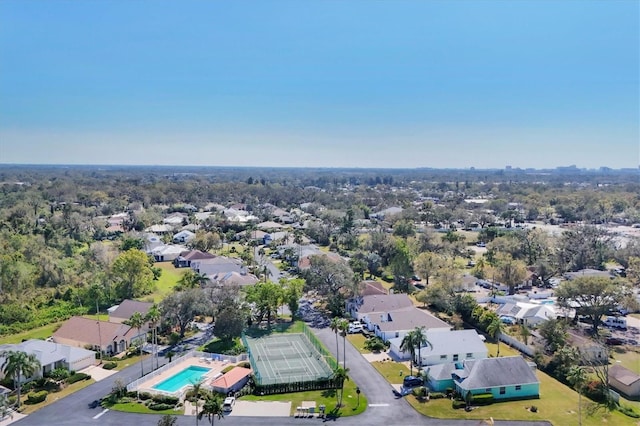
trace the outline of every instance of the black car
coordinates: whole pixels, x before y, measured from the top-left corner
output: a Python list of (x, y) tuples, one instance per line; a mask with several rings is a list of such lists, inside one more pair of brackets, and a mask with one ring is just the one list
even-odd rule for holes
[(624, 343), (624, 341), (622, 339), (614, 337), (610, 337), (606, 339), (606, 344), (609, 345), (623, 345)]
[(100, 401), (98, 400), (94, 400), (88, 404), (88, 406), (90, 409), (94, 409), (96, 408), (100, 405)]
[(412, 376), (405, 376), (403, 380), (403, 386), (406, 387), (414, 387), (421, 386), (423, 385), (423, 381), (420, 377)]

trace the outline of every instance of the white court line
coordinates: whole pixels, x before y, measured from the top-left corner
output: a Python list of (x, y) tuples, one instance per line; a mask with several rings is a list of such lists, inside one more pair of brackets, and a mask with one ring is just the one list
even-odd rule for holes
[(104, 409), (102, 412), (94, 416), (93, 419), (97, 419), (99, 418), (103, 415), (109, 411), (109, 409)]

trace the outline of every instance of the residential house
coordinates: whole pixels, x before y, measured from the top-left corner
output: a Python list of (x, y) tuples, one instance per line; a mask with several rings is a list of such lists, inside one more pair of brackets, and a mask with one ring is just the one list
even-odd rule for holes
[(192, 262), (202, 260), (208, 259), (212, 259), (216, 257), (216, 255), (198, 250), (192, 250), (181, 253), (174, 261), (174, 265), (178, 268), (187, 267), (191, 266)]
[(385, 294), (383, 295), (364, 295), (348, 300), (346, 308), (348, 313), (356, 320), (362, 320), (367, 315), (378, 312), (388, 312), (415, 306), (406, 294)]
[(173, 242), (177, 244), (183, 244), (188, 242), (194, 239), (196, 235), (195, 233), (189, 230), (182, 230), (174, 235), (173, 238)]
[(584, 364), (599, 364), (608, 362), (608, 356), (606, 347), (590, 338), (576, 333), (575, 331), (569, 330), (567, 334), (567, 342), (579, 349), (581, 357), (581, 362)]
[[(10, 344), (0, 345), (0, 351), (15, 351), (24, 352), (30, 355), (34, 355), (41, 365), (41, 369), (31, 377), (25, 378), (24, 382), (40, 377), (58, 368), (63, 368), (70, 371), (78, 371), (95, 364), (96, 358), (96, 353), (85, 349), (47, 341), (35, 339), (30, 339), (17, 344)], [(0, 366), (5, 361), (0, 356)], [(1, 370), (0, 377), (3, 377)]]
[(535, 363), (529, 363), (520, 356), (509, 356), (511, 357), (487, 358), (472, 360), (464, 360), (454, 363), (431, 366), (425, 372), (430, 387), (440, 390), (448, 388), (453, 388), (463, 396), (491, 393), (495, 400), (509, 400), (539, 398), (539, 381), (535, 373)]
[(619, 393), (632, 400), (640, 400), (640, 375), (620, 365), (614, 365), (609, 368), (608, 374), (609, 386)]
[(244, 274), (233, 271), (234, 272), (229, 272), (223, 275), (219, 274), (212, 276), (208, 276), (209, 280), (214, 284), (219, 285), (235, 285), (244, 286), (256, 284), (259, 280), (255, 275), (251, 274), (244, 273)]
[(304, 255), (299, 258), (296, 266), (301, 270), (305, 270), (311, 268), (311, 256), (325, 256), (327, 259), (336, 263), (345, 261), (339, 254), (330, 252), (328, 253), (317, 253), (308, 255)]
[(105, 321), (100, 321), (88, 318), (76, 316), (71, 318), (63, 323), (59, 329), (55, 331), (52, 337), (53, 342), (81, 348), (90, 348), (94, 350), (100, 349), (103, 353), (110, 355), (114, 355), (124, 351), (132, 345), (137, 343), (142, 342), (146, 339), (146, 332), (144, 328), (139, 331), (123, 324)]
[(371, 280), (362, 280), (358, 285), (358, 295), (362, 297), (364, 296), (379, 295), (387, 295), (388, 292), (383, 285), (379, 281)]
[(210, 382), (210, 386), (214, 392), (225, 394), (229, 394), (231, 392), (237, 392), (244, 387), (244, 386), (248, 381), (252, 372), (251, 368), (235, 367), (221, 376), (214, 379)]
[(584, 269), (578, 271), (572, 272), (568, 272), (564, 274), (564, 278), (568, 280), (572, 280), (581, 277), (604, 277), (612, 279), (615, 278), (611, 273), (611, 271), (603, 271), (592, 269)]
[(258, 229), (269, 232), (270, 231), (275, 231), (283, 229), (283, 225), (279, 223), (272, 221), (266, 221), (258, 224), (256, 226)]
[(128, 299), (125, 299), (118, 305), (109, 308), (109, 322), (116, 323), (122, 323), (130, 319), (135, 312), (139, 312), (143, 317), (147, 315), (148, 312), (154, 303), (137, 301)]
[(374, 313), (364, 318), (364, 322), (370, 330), (374, 331), (375, 335), (379, 337), (384, 341), (388, 341), (394, 338), (403, 338), (408, 332), (413, 330), (418, 327), (423, 327), (427, 330), (450, 330), (451, 326), (426, 311), (413, 307), (387, 312)]
[(556, 314), (554, 309), (548, 305), (542, 304), (536, 304), (520, 302), (514, 303), (505, 303), (498, 308), (496, 312), (500, 317), (507, 317), (514, 323), (529, 326), (535, 326), (550, 319), (556, 319)]
[(148, 227), (144, 230), (145, 232), (159, 234), (167, 234), (173, 232), (173, 227), (169, 225), (165, 224), (156, 224), (149, 227)]
[(381, 211), (370, 214), (370, 218), (372, 219), (385, 220), (385, 219), (398, 214), (402, 212), (404, 208), (398, 207), (390, 207)]
[(188, 216), (186, 214), (179, 212), (175, 212), (170, 214), (163, 219), (163, 223), (170, 226), (175, 228), (180, 226), (185, 225), (188, 220)]
[(151, 250), (151, 254), (156, 262), (172, 262), (180, 256), (180, 254), (188, 250), (186, 246), (180, 245), (173, 245), (162, 245), (155, 248)]
[(236, 272), (240, 274), (245, 274), (247, 273), (246, 269), (241, 260), (222, 256), (215, 256), (217, 257), (193, 260), (192, 259), (190, 266), (193, 270), (210, 278), (210, 279), (217, 276), (221, 277), (230, 272)]
[[(488, 350), (482, 338), (475, 330), (470, 329), (468, 330), (430, 330), (425, 333), (428, 344), (420, 347), (420, 355), (421, 359), (418, 359), (418, 351), (415, 353), (417, 365), (427, 366), (439, 364), (446, 364), (463, 360), (483, 359), (488, 357)], [(390, 339), (390, 354), (398, 359), (405, 360), (410, 359), (410, 353), (399, 350), (403, 339), (399, 338)]]

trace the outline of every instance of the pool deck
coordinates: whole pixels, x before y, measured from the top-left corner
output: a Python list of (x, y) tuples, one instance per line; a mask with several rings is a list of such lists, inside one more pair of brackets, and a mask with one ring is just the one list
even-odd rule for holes
[(153, 389), (153, 386), (173, 376), (183, 370), (191, 366), (196, 366), (210, 369), (211, 370), (202, 376), (204, 384), (210, 382), (216, 374), (222, 371), (229, 363), (221, 361), (205, 360), (195, 357), (194, 357), (183, 360), (182, 362), (178, 363), (160, 374), (141, 383), (138, 389), (141, 392), (159, 393), (158, 389)]

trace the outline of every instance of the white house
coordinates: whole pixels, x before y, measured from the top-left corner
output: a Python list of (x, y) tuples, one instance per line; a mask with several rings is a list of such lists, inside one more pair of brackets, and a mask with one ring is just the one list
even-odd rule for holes
[[(461, 360), (482, 359), (488, 357), (488, 350), (481, 336), (474, 330), (428, 330), (425, 334), (429, 344), (421, 347), (419, 355), (416, 349), (416, 361), (420, 361), (420, 365), (426, 366), (456, 362)], [(403, 360), (410, 359), (410, 353), (401, 351), (402, 338), (395, 338), (390, 340), (390, 354), (396, 358)], [(421, 360), (417, 360), (420, 355)]]
[[(41, 370), (32, 376), (34, 377), (25, 378), (25, 381), (41, 377), (55, 369), (62, 368), (72, 371), (77, 371), (93, 365), (96, 360), (95, 352), (81, 348), (58, 343), (35, 339), (31, 339), (17, 344), (6, 344), (0, 346), (0, 351), (17, 351), (35, 355), (41, 366)], [(4, 361), (0, 357), (0, 366)]]
[(173, 238), (173, 242), (177, 244), (182, 243), (186, 243), (190, 241), (195, 238), (195, 233), (191, 231), (187, 230), (182, 230), (174, 235)]
[(514, 323), (530, 326), (534, 326), (551, 319), (556, 319), (556, 314), (554, 309), (548, 305), (527, 303), (521, 302), (517, 302), (515, 303), (506, 303), (499, 308), (496, 313), (501, 317), (508, 317), (512, 319)]

